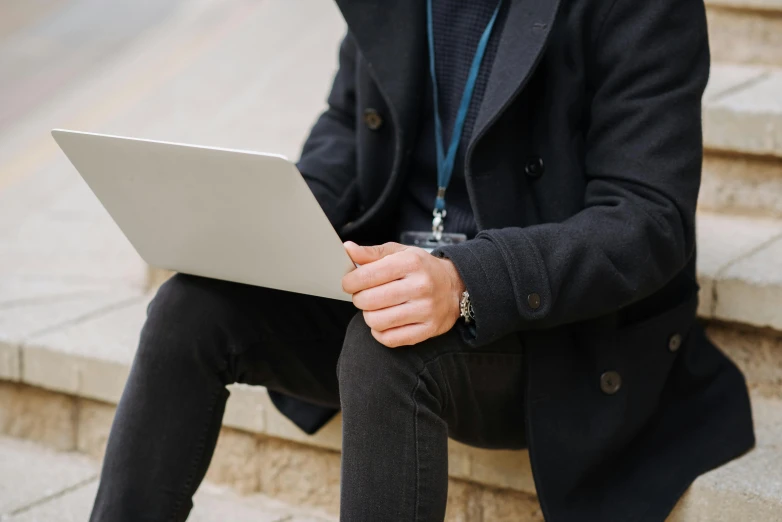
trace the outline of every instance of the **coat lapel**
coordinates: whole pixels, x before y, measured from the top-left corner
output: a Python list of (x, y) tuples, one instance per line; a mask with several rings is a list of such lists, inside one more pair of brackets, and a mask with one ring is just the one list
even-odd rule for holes
[[(399, 179), (417, 127), (427, 58), (425, 4), (423, 0), (336, 0), (370, 75), (388, 104), (395, 130), (395, 159), (389, 180), (375, 205), (353, 223), (352, 227), (357, 228), (373, 217), (390, 198)], [(535, 68), (544, 49), (558, 10), (560, 0), (504, 0), (510, 2), (494, 63), (466, 154), (468, 163), (476, 142), (524, 86)], [(480, 188), (468, 178), (468, 189), (476, 218), (480, 223)], [(469, 167), (465, 173), (470, 177)]]
[(510, 0), (507, 16), (503, 27), (497, 51), (472, 135), (470, 149), (474, 144), (524, 86), (534, 70), (544, 49), (558, 10), (560, 0)]
[(417, 111), (421, 97), (423, 67), (426, 54), (425, 3), (421, 0), (336, 0), (370, 73), (390, 107), (399, 138), (408, 136), (417, 124)]

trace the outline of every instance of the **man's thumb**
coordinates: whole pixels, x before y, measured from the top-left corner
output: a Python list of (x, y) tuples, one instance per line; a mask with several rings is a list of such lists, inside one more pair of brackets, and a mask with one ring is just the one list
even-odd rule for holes
[(360, 246), (348, 240), (344, 245), (349, 255), (354, 262), (361, 265), (376, 261), (391, 254), (405, 250), (406, 246), (396, 243), (387, 243), (380, 245)]

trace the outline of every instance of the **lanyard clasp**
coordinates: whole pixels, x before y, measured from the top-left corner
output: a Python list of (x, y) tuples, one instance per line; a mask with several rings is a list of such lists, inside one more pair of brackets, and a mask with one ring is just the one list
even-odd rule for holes
[(446, 209), (434, 209), (433, 213), (432, 228), (432, 234), (435, 240), (439, 242), (442, 238), (444, 227), (444, 219), (446, 216)]

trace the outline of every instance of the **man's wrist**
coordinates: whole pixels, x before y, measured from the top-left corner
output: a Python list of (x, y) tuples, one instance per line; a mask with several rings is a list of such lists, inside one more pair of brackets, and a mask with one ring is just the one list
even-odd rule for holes
[(450, 282), (451, 282), (451, 292), (452, 297), (449, 299), (452, 304), (453, 315), (457, 320), (461, 315), (461, 303), (463, 295), (466, 291), (466, 287), (460, 275), (453, 262), (446, 258), (440, 258), (446, 264)]

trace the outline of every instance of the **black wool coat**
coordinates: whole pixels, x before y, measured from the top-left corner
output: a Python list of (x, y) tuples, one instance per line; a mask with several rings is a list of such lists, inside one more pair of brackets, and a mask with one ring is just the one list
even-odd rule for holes
[[(454, 262), (471, 294), (477, 321), (475, 330), (460, 326), (467, 342), (478, 348), (514, 331), (524, 340), (526, 358), (526, 416), (530, 456), (541, 506), (547, 521), (662, 521), (696, 476), (745, 452), (755, 444), (745, 379), (734, 365), (707, 340), (695, 317), (697, 302), (694, 222), (702, 159), (701, 98), (710, 71), (704, 0), (505, 0), (510, 3), (499, 46), (465, 158), (466, 183), (480, 233), (468, 243), (436, 251)], [(327, 111), (318, 119), (304, 148), (299, 166), (322, 207), (343, 238), (369, 242), (392, 223), (414, 145), (426, 71), (425, 12), (423, 0), (337, 0), (348, 26)], [(276, 405), (306, 431), (314, 431), (334, 413), (274, 393)]]

